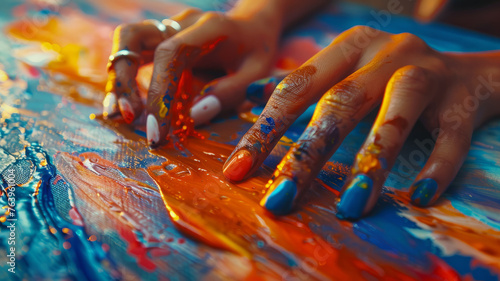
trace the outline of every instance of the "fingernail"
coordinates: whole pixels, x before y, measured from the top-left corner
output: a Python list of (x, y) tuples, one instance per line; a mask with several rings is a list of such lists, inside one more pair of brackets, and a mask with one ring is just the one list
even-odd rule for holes
[(411, 190), (414, 190), (411, 197), (411, 200), (413, 204), (424, 207), (429, 205), (436, 193), (438, 187), (437, 182), (433, 179), (429, 178), (425, 178), (415, 183), (411, 188)]
[(293, 204), (297, 193), (297, 188), (295, 182), (289, 178), (284, 176), (280, 176), (272, 185), (264, 198), (260, 201), (260, 205), (275, 215), (285, 215), (289, 213), (292, 209)]
[(126, 123), (130, 124), (131, 123), (132, 123), (135, 118), (135, 116), (133, 108), (130, 103), (126, 98), (122, 97), (118, 100), (118, 102), (119, 108)]
[(194, 122), (194, 126), (205, 123), (209, 121), (221, 112), (222, 107), (220, 102), (218, 98), (212, 95), (210, 95), (205, 97), (195, 104), (191, 109), (190, 115)]
[(238, 181), (242, 180), (251, 168), (252, 167), (253, 161), (251, 154), (247, 150), (243, 149), (239, 151), (228, 161), (223, 169), (223, 174), (229, 179), (233, 181)]
[(108, 92), (105, 97), (103, 101), (103, 117), (106, 118), (111, 114), (115, 112), (116, 110), (116, 96), (114, 93), (110, 92)]
[(367, 203), (371, 193), (373, 185), (373, 181), (368, 176), (363, 174), (359, 174), (352, 180), (347, 188), (342, 195), (339, 203), (337, 206), (337, 214), (336, 216), (340, 219), (356, 219), (360, 218)]
[(148, 143), (150, 146), (154, 146), (158, 144), (160, 139), (159, 134), (159, 128), (158, 123), (154, 115), (153, 114), (149, 114), (147, 118), (147, 124), (146, 122), (147, 128), (147, 137)]

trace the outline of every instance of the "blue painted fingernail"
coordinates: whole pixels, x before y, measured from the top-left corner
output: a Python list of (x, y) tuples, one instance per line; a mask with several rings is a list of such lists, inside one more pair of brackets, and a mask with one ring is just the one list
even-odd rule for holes
[(359, 174), (352, 180), (347, 188), (342, 195), (341, 199), (337, 206), (337, 214), (336, 216), (340, 219), (356, 219), (360, 218), (367, 203), (372, 191), (373, 183), (372, 179), (367, 176), (363, 174)]
[(279, 177), (275, 182), (270, 188), (270, 192), (261, 200), (260, 205), (275, 215), (285, 215), (289, 213), (292, 209), (293, 203), (297, 194), (297, 187), (294, 181), (287, 177)]
[(438, 187), (437, 182), (433, 179), (429, 178), (425, 178), (415, 183), (412, 187), (414, 191), (411, 197), (411, 200), (413, 204), (424, 207), (429, 205), (436, 193)]

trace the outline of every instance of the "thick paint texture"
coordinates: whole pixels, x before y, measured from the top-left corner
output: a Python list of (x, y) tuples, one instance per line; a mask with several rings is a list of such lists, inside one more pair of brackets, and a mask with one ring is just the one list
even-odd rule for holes
[[(371, 120), (364, 120), (344, 141), (290, 215), (276, 217), (260, 206), (269, 184), (270, 174), (302, 133), (308, 121), (306, 117), (292, 126), (278, 144), (255, 177), (236, 184), (225, 179), (221, 167), (238, 141), (251, 124), (233, 117), (206, 126), (199, 132), (206, 140), (186, 137), (184, 146), (167, 145), (153, 154), (148, 151), (145, 123), (147, 116), (139, 116), (131, 125), (104, 119), (99, 114), (105, 94), (107, 56), (111, 47), (111, 31), (118, 22), (131, 22), (147, 17), (163, 18), (184, 8), (186, 4), (154, 1), (74, 1), (65, 6), (46, 5), (47, 1), (31, 1), (27, 5), (14, 0), (0, 3), (0, 24), (9, 36), (0, 35), (0, 169), (2, 189), (0, 200), (0, 264), (0, 280), (44, 279), (49, 280), (158, 280), (167, 277), (172, 280), (452, 280), (460, 279), (498, 280), (500, 273), (499, 215), (500, 199), (498, 176), (500, 172), (500, 121), (494, 120), (477, 130), (466, 162), (449, 190), (430, 209), (411, 205), (408, 189), (421, 164), (415, 156), (432, 149), (423, 138), (425, 134), (412, 135), (390, 173), (382, 196), (373, 213), (364, 219), (353, 222), (336, 219), (335, 203), (350, 171), (355, 154), (371, 127)], [(372, 19), (369, 9), (364, 18), (332, 9), (327, 9), (308, 23), (287, 35), (277, 61), (278, 70), (295, 68), (316, 51), (330, 43), (340, 30)], [(395, 32), (414, 31), (439, 50), (460, 51), (477, 51), (498, 46), (495, 40), (435, 25), (422, 26), (394, 15), (386, 30)], [(10, 225), (9, 218), (16, 218), (15, 237), (16, 273), (8, 272)], [(138, 83), (143, 95), (151, 78), (151, 66), (140, 69)], [(204, 9), (222, 8), (207, 1), (185, 1)], [(8, 187), (8, 169), (15, 170), (17, 187)], [(15, 197), (16, 207), (9, 210), (9, 200)], [(275, 130), (282, 121), (274, 120)], [(290, 183), (282, 188), (292, 191)], [(170, 111), (178, 105), (171, 103)]]

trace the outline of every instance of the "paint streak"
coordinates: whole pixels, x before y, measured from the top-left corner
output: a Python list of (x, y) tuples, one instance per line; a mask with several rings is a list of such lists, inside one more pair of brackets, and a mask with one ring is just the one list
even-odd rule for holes
[(400, 116), (397, 116), (392, 119), (387, 120), (382, 124), (385, 125), (391, 125), (395, 127), (398, 131), (401, 136), (406, 129), (407, 129), (408, 125), (408, 121), (404, 118)]

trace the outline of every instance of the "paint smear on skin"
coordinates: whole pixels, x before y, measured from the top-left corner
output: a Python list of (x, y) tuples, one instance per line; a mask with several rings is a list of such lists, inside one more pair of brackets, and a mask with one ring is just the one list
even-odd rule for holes
[(408, 121), (404, 118), (400, 116), (397, 116), (392, 119), (387, 120), (383, 123), (382, 127), (384, 125), (391, 125), (395, 127), (398, 131), (401, 135), (408, 126)]

